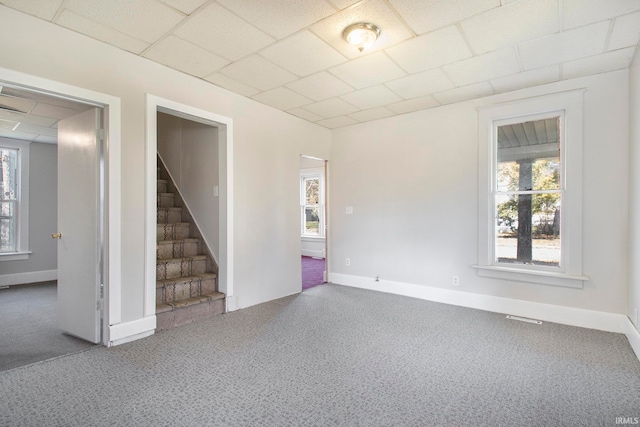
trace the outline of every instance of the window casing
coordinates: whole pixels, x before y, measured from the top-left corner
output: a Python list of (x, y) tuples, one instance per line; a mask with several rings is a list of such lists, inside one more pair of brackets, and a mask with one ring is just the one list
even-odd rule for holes
[(324, 215), (324, 182), (322, 174), (316, 173), (311, 174), (305, 174), (301, 175), (301, 235), (304, 237), (324, 237), (325, 222)]
[(28, 229), (29, 207), (28, 199), (29, 185), (29, 172), (28, 168), (29, 160), (29, 143), (27, 142), (0, 138), (0, 261), (7, 261), (28, 259)]
[(572, 91), (501, 104), (481, 109), (479, 116), (479, 213), (478, 262), (475, 266), (479, 275), (516, 281), (579, 288), (587, 278), (582, 273), (582, 113), (583, 91)]

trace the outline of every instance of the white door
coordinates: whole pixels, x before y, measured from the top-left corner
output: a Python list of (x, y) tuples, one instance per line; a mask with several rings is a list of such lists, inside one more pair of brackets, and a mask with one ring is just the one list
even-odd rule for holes
[(100, 145), (96, 130), (100, 128), (101, 109), (93, 108), (77, 115), (61, 120), (58, 124), (58, 231), (58, 307), (59, 326), (64, 332), (97, 344), (101, 340), (100, 327), (101, 311), (99, 306), (101, 273), (101, 246), (100, 166)]

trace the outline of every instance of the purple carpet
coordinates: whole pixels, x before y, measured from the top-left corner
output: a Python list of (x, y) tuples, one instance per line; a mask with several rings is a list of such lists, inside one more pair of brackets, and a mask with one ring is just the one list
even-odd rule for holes
[(323, 277), (323, 273), (325, 269), (325, 260), (306, 256), (302, 256), (302, 291), (324, 283)]

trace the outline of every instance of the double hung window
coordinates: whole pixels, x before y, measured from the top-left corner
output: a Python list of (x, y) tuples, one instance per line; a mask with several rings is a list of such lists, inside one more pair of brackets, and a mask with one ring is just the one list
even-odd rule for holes
[(29, 143), (24, 141), (12, 140), (0, 138), (0, 261), (24, 260), (28, 258), (28, 205), (29, 173), (28, 169)]
[(323, 180), (320, 174), (301, 175), (301, 192), (302, 228), (301, 232), (303, 236), (324, 237), (324, 221)]

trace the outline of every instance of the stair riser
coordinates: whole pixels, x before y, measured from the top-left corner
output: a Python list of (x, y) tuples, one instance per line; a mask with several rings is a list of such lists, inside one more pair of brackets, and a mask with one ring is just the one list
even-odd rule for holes
[(157, 207), (174, 207), (174, 197), (175, 197), (173, 193), (163, 193), (157, 195)]
[(157, 304), (167, 304), (175, 301), (179, 301), (205, 294), (216, 292), (216, 278), (198, 278), (200, 279), (183, 282), (170, 283), (156, 289), (156, 299)]
[(194, 256), (199, 254), (199, 243), (196, 241), (189, 241), (185, 242), (159, 242), (157, 246), (157, 259), (160, 260), (174, 258)]
[(162, 330), (171, 328), (206, 319), (225, 312), (224, 299), (218, 299), (183, 309), (175, 310), (163, 313), (157, 315), (157, 330)]
[(157, 224), (157, 241), (170, 240), (177, 240), (190, 238), (189, 237), (190, 232), (188, 224)]
[(159, 280), (169, 279), (193, 275), (204, 274), (206, 271), (206, 259), (182, 259), (184, 260), (168, 261), (158, 261), (157, 266), (156, 279)]
[(166, 193), (167, 191), (167, 182), (158, 182), (157, 185), (157, 192), (160, 193)]
[(157, 223), (162, 224), (178, 223), (182, 221), (182, 216), (180, 211), (174, 210), (169, 210), (166, 208), (158, 208), (157, 215)]

